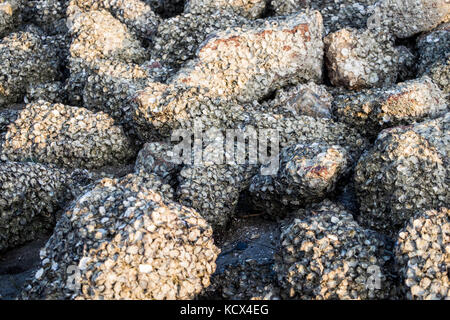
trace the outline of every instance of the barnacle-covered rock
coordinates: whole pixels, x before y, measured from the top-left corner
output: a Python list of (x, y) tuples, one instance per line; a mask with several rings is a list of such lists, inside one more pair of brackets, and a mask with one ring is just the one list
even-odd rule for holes
[(281, 297), (305, 299), (384, 299), (388, 298), (393, 287), (390, 281), (390, 276), (385, 267), (387, 261), (390, 257), (387, 252), (386, 243), (372, 231), (362, 228), (345, 209), (328, 201), (298, 213), (302, 217), (294, 220), (283, 232), (281, 236), (281, 249), (275, 257), (275, 270), (283, 290)]
[(283, 149), (280, 154), (279, 169), (276, 175), (257, 175), (253, 177), (249, 190), (255, 207), (270, 214), (279, 216), (289, 210), (293, 210), (307, 203), (317, 202), (324, 198), (334, 189), (339, 178), (348, 173), (351, 163), (347, 151), (343, 148), (339, 146), (333, 146), (317, 143), (309, 145), (297, 144)]
[(59, 221), (51, 238), (41, 252), (41, 267), (30, 284), (24, 288), (23, 298), (64, 299), (191, 299), (205, 287), (209, 285), (211, 275), (215, 270), (215, 262), (218, 252), (213, 242), (211, 228), (197, 212), (165, 199), (156, 188), (149, 188), (128, 175), (123, 180), (103, 179), (89, 192), (78, 199)]
[(338, 95), (333, 99), (333, 112), (338, 121), (344, 122), (351, 126), (356, 128), (363, 134), (374, 139), (382, 129), (400, 125), (405, 125), (444, 115), (448, 111), (448, 106), (446, 96), (432, 80), (425, 76), (425, 77), (400, 83), (391, 87), (369, 89)]
[(57, 211), (63, 208), (66, 203), (81, 192), (81, 187), (90, 182), (88, 173), (80, 170), (70, 172), (51, 166), (33, 163), (0, 162), (0, 251), (20, 245), (52, 230), (57, 218)]
[(331, 94), (327, 91), (326, 87), (322, 85), (318, 85), (313, 82), (310, 82), (306, 84), (301, 84), (297, 86), (285, 89), (281, 89), (277, 91), (274, 99), (262, 103), (263, 108), (277, 114), (284, 113), (294, 115), (306, 115), (318, 118), (331, 118), (331, 105), (333, 98)]
[(271, 0), (271, 5), (277, 15), (286, 15), (307, 9), (307, 8), (320, 11), (323, 17), (326, 34), (330, 32), (334, 32), (342, 28), (351, 27), (359, 29), (364, 28), (366, 25), (367, 20), (370, 15), (370, 6), (376, 3), (378, 0), (287, 0)]
[(202, 11), (194, 13), (184, 13), (163, 21), (158, 27), (157, 33), (153, 40), (153, 47), (151, 52), (152, 58), (176, 70), (183, 66), (186, 62), (195, 57), (196, 52), (201, 44), (207, 37), (211, 33), (234, 26), (238, 26), (244, 24), (248, 20), (225, 11), (209, 12)]
[(308, 80), (319, 82), (322, 78), (323, 50), (322, 34), (323, 30), (322, 18), (319, 12), (301, 13), (283, 18), (274, 18), (237, 27), (218, 32), (208, 38), (199, 49), (197, 57), (178, 72), (173, 81), (189, 86), (199, 86), (208, 89), (208, 95), (215, 97), (226, 96), (230, 99), (234, 98), (241, 102), (250, 102), (265, 96), (274, 90), (290, 84), (295, 85)]
[(24, 102), (29, 103), (35, 101), (44, 100), (48, 102), (55, 103), (63, 103), (67, 98), (67, 93), (65, 90), (65, 86), (63, 82), (59, 81), (55, 81), (53, 82), (33, 84), (28, 87), (26, 96), (24, 98)]
[(246, 110), (246, 107), (231, 100), (226, 97), (219, 97), (215, 98), (208, 96), (206, 89), (198, 87), (188, 87), (171, 84), (149, 83), (147, 87), (138, 93), (136, 99), (136, 105), (133, 111), (133, 118), (135, 125), (144, 141), (155, 135), (159, 135), (165, 137), (169, 137), (177, 129), (185, 129), (192, 130), (197, 122), (201, 124), (205, 130), (211, 127), (224, 129), (229, 128), (236, 129), (249, 118), (249, 114)]
[(404, 229), (401, 230), (399, 234), (395, 252), (397, 261), (400, 266), (400, 272), (407, 299), (429, 300), (446, 299), (450, 299), (450, 286), (448, 270), (450, 263), (450, 254), (449, 250), (450, 242), (450, 210), (447, 208), (442, 208), (438, 210), (431, 210), (421, 213), (415, 214), (408, 222)]
[(4, 36), (9, 32), (13, 30), (20, 23), (21, 17), (20, 12), (21, 0), (0, 0), (0, 38)]
[(173, 146), (167, 143), (161, 142), (153, 142), (151, 143), (146, 143), (140, 151), (137, 157), (135, 165), (135, 173), (143, 175), (149, 174), (154, 174), (160, 177), (165, 183), (174, 184), (174, 180), (181, 169), (182, 165), (173, 161)]
[(274, 130), (276, 135), (278, 135), (280, 149), (297, 144), (310, 145), (313, 143), (323, 143), (327, 145), (337, 145), (342, 147), (348, 152), (351, 162), (355, 162), (368, 145), (368, 141), (359, 134), (355, 129), (350, 127), (343, 123), (335, 122), (330, 119), (320, 118), (316, 119), (308, 116), (289, 116), (282, 114), (269, 113), (258, 110), (253, 110), (249, 122), (243, 129), (244, 132), (250, 128), (259, 130), (264, 129), (269, 129)]
[(189, 207), (196, 209), (215, 230), (222, 230), (234, 215), (239, 198), (240, 193), (248, 187), (251, 176), (256, 173), (255, 168), (241, 165), (223, 164), (215, 165), (187, 165), (179, 172), (179, 186), (177, 192), (178, 198), (181, 203)]
[(411, 126), (386, 129), (380, 133), (373, 147), (361, 156), (355, 171), (355, 186), (361, 213), (359, 217), (360, 223), (395, 237), (398, 232), (415, 212), (439, 207), (448, 204), (450, 200), (448, 181), (450, 174), (448, 159), (450, 132), (450, 112), (443, 117), (427, 121)]
[(381, 32), (376, 33), (369, 30), (343, 29), (325, 37), (326, 63), (330, 80), (334, 86), (341, 86), (351, 89), (357, 90), (362, 88), (379, 87), (395, 83), (397, 78), (398, 66), (398, 53), (394, 46), (394, 42), (392, 37), (389, 33)]
[(433, 81), (440, 86), (442, 90), (448, 94), (450, 93), (450, 52), (448, 49), (450, 45), (450, 23), (444, 24), (431, 32), (421, 36), (417, 40), (417, 44), (419, 55), (418, 74), (420, 75), (425, 74), (432, 78)]
[(58, 62), (53, 50), (46, 45), (42, 39), (43, 36), (38, 28), (29, 26), (23, 31), (12, 33), (0, 40), (0, 61), (2, 61), (0, 68), (0, 107), (12, 103), (19, 102), (25, 94), (26, 90), (29, 85), (53, 81), (57, 76), (57, 72)]
[(126, 126), (130, 126), (134, 105), (133, 99), (136, 95), (138, 91), (143, 89), (146, 83), (152, 79), (150, 70), (135, 63), (126, 63), (116, 60), (100, 60), (92, 68), (82, 69), (80, 76), (71, 76), (71, 83), (80, 89), (81, 95), (72, 94), (71, 98), (75, 101), (82, 101), (82, 105), (91, 110), (102, 111), (114, 118), (120, 124)]
[(24, 20), (29, 21), (43, 29), (48, 33), (52, 34), (56, 32), (66, 32), (67, 28), (65, 20), (66, 18), (66, 13), (69, 1), (63, 0), (28, 0), (24, 1), (24, 5), (23, 9), (24, 13)]
[(82, 12), (86, 12), (98, 10), (108, 10), (115, 18), (128, 27), (130, 31), (137, 37), (143, 40), (149, 40), (153, 35), (160, 21), (159, 16), (154, 13), (150, 5), (145, 2), (147, 1), (135, 0), (70, 0), (67, 12), (69, 16), (73, 17)]
[(266, 0), (188, 0), (185, 6), (185, 12), (195, 13), (208, 12), (214, 13), (218, 10), (225, 10), (235, 14), (243, 16), (247, 18), (254, 19), (260, 17), (264, 11), (266, 7)]
[(71, 58), (82, 58), (86, 64), (95, 63), (95, 59), (114, 59), (126, 62), (136, 62), (134, 63), (144, 62), (147, 55), (145, 50), (137, 39), (129, 32), (127, 27), (111, 15), (108, 11), (103, 10), (95, 11), (96, 10), (73, 15), (70, 19), (70, 27), (69, 31), (73, 39), (70, 49)]
[(16, 120), (9, 125), (7, 131), (1, 135), (2, 160), (25, 161), (35, 161), (55, 164), (62, 167), (79, 168), (98, 168), (108, 165), (121, 164), (131, 157), (132, 153), (129, 142), (121, 128), (115, 125), (113, 119), (103, 113), (94, 113), (84, 108), (72, 107), (60, 104), (52, 104), (42, 101), (28, 104), (19, 114)]
[(370, 29), (382, 29), (386, 28), (389, 32), (400, 38), (407, 38), (424, 31), (429, 31), (442, 22), (448, 21), (450, 17), (450, 3), (446, 0), (382, 0), (377, 3), (372, 14), (367, 21), (367, 27)]

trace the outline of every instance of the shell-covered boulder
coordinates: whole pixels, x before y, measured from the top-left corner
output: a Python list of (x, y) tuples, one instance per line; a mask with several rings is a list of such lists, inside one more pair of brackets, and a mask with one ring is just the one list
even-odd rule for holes
[(33, 26), (29, 26), (23, 31), (11, 33), (0, 40), (0, 61), (2, 61), (0, 68), (0, 108), (9, 104), (19, 102), (25, 96), (28, 85), (56, 80), (57, 74), (58, 60), (54, 52), (45, 44), (44, 37), (40, 30)]
[(376, 29), (385, 28), (391, 33), (400, 38), (407, 38), (424, 31), (429, 31), (440, 23), (447, 21), (450, 17), (450, 3), (445, 0), (383, 0), (378, 2), (373, 10), (373, 14), (368, 18), (367, 27), (371, 29)]
[(334, 190), (338, 180), (350, 170), (351, 164), (348, 153), (345, 149), (339, 146), (334, 146), (318, 143), (314, 143), (310, 145), (297, 144), (283, 149), (280, 154), (279, 170), (276, 175), (263, 175), (259, 174), (253, 177), (249, 190), (255, 207), (266, 212), (273, 215), (280, 215), (288, 210), (292, 210), (301, 206), (307, 203), (318, 202)]
[(400, 266), (400, 272), (401, 278), (407, 299), (427, 300), (446, 299), (448, 300), (450, 296), (450, 286), (448, 270), (450, 263), (450, 210), (447, 208), (441, 208), (438, 210), (430, 210), (423, 213), (419, 212), (413, 216), (399, 233), (395, 251), (397, 261)]
[(415, 212), (439, 207), (448, 204), (450, 200), (450, 194), (448, 186), (450, 175), (449, 163), (450, 119), (450, 112), (443, 117), (427, 121), (411, 126), (386, 129), (380, 133), (372, 148), (365, 152), (361, 157), (355, 170), (355, 187), (360, 209), (359, 221), (363, 225), (390, 235), (394, 237)]
[(21, 19), (21, 0), (0, 0), (0, 38), (4, 36), (18, 25)]
[(177, 70), (190, 60), (195, 57), (197, 51), (201, 45), (207, 38), (209, 34), (231, 27), (242, 25), (248, 21), (244, 18), (226, 11), (209, 12), (204, 10), (199, 10), (193, 13), (186, 12), (162, 21), (159, 25), (156, 34), (153, 40), (154, 45), (151, 51), (151, 55), (153, 59), (160, 61), (165, 65)]
[(357, 90), (364, 88), (380, 87), (394, 83), (397, 79), (398, 67), (398, 53), (394, 46), (394, 40), (390, 34), (385, 32), (380, 32), (376, 33), (369, 30), (342, 29), (334, 33), (330, 34), (324, 38), (326, 62), (328, 73), (331, 83), (335, 86), (342, 86), (348, 89)]
[(52, 236), (41, 252), (41, 265), (32, 282), (24, 289), (23, 298), (68, 299), (191, 299), (205, 287), (209, 285), (209, 277), (215, 270), (215, 261), (218, 251), (213, 242), (211, 228), (196, 211), (167, 200), (154, 185), (144, 183), (130, 174), (121, 180), (111, 179), (103, 179), (90, 191), (78, 199), (59, 221)]
[(69, 172), (50, 165), (45, 165), (33, 163), (0, 162), (0, 251), (16, 247), (51, 231), (57, 220), (58, 211), (62, 209), (67, 202), (83, 191), (82, 187), (90, 182), (90, 175), (85, 171), (77, 170), (73, 172)]
[(266, 8), (266, 0), (187, 0), (185, 7), (185, 12), (195, 13), (198, 12), (214, 12), (218, 10), (225, 10), (235, 14), (243, 16), (247, 18), (254, 19), (260, 17), (263, 13)]
[(417, 45), (419, 53), (418, 74), (420, 75), (424, 74), (429, 76), (445, 93), (450, 94), (450, 52), (448, 49), (450, 45), (450, 23), (447, 23), (440, 26), (434, 30), (418, 37), (416, 45)]
[(306, 84), (301, 84), (293, 87), (277, 90), (274, 100), (264, 101), (261, 105), (267, 110), (269, 110), (274, 113), (281, 113), (295, 115), (306, 115), (317, 118), (331, 118), (331, 106), (333, 99), (332, 95), (329, 93), (324, 85), (318, 85), (313, 82), (310, 82)]
[(280, 253), (276, 254), (274, 267), (283, 290), (281, 297), (307, 299), (387, 299), (390, 295), (390, 291), (394, 289), (390, 280), (390, 276), (386, 268), (386, 261), (390, 259), (385, 242), (372, 231), (362, 228), (353, 218), (351, 214), (339, 206), (327, 201), (307, 210), (296, 213), (302, 217), (295, 220), (282, 232)]
[[(197, 58), (179, 71), (173, 81), (189, 86), (200, 86), (208, 89), (210, 96), (217, 97), (225, 95), (229, 98), (234, 98), (241, 102), (249, 102), (263, 97), (272, 91), (288, 84), (297, 84), (308, 80), (320, 82), (322, 78), (323, 50), (322, 34), (323, 30), (322, 17), (318, 11), (301, 13), (282, 18), (274, 18), (224, 30), (211, 35), (198, 50)], [(229, 61), (225, 65), (222, 61)]]
[(356, 128), (363, 134), (371, 138), (375, 138), (382, 129), (402, 125), (408, 125), (428, 119), (436, 118), (445, 114), (448, 110), (447, 95), (428, 77), (426, 76), (418, 79), (411, 80), (388, 87), (361, 90), (361, 91), (342, 94), (335, 96), (333, 102), (333, 113), (337, 120), (347, 123), (348, 125)]
[(343, 28), (350, 27), (360, 29), (365, 28), (367, 20), (371, 13), (370, 7), (378, 1), (376, 0), (306, 0), (271, 0), (271, 6), (274, 10), (276, 15), (287, 15), (307, 9), (317, 10), (320, 11), (323, 17), (325, 30), (326, 34), (336, 31)]
[(62, 167), (77, 168), (98, 168), (108, 165), (118, 165), (129, 159), (133, 155), (129, 140), (124, 134), (122, 128), (115, 125), (114, 120), (104, 113), (94, 113), (86, 109), (58, 104), (52, 104), (42, 101), (26, 105), (24, 109), (19, 111), (17, 118), (14, 122), (10, 123), (4, 133), (0, 137), (0, 145), (1, 151), (0, 156), (2, 160), (25, 161), (35, 161), (55, 164)]

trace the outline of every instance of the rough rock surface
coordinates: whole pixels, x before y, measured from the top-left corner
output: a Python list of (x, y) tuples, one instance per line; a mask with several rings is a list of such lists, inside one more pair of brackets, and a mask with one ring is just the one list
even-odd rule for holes
[(338, 180), (349, 171), (351, 163), (347, 151), (343, 148), (339, 146), (332, 146), (324, 144), (314, 143), (310, 145), (298, 144), (285, 148), (281, 152), (280, 157), (279, 170), (275, 176), (259, 174), (253, 177), (249, 190), (252, 197), (255, 207), (260, 209), (273, 215), (280, 215), (284, 212), (293, 210), (305, 204), (319, 201), (329, 194), (335, 187)]
[(385, 28), (399, 38), (407, 38), (424, 31), (429, 31), (440, 23), (448, 21), (450, 17), (450, 3), (446, 0), (382, 0), (376, 4), (373, 15), (368, 19), (367, 26), (370, 29), (383, 29)]
[(0, 162), (0, 252), (20, 245), (52, 230), (57, 220), (57, 212), (71, 199), (82, 192), (82, 186), (90, 182), (90, 175), (85, 171), (78, 170), (70, 172), (51, 166), (33, 163)]
[(390, 280), (390, 275), (386, 268), (386, 263), (390, 258), (385, 242), (372, 231), (363, 228), (353, 219), (352, 215), (336, 204), (326, 201), (308, 210), (297, 213), (301, 218), (297, 218), (282, 232), (280, 252), (276, 256), (275, 270), (283, 289), (282, 297), (306, 299), (382, 299), (390, 296), (390, 291), (394, 289)]
[(447, 205), (450, 199), (448, 184), (450, 172), (448, 160), (450, 112), (445, 116), (410, 126), (386, 129), (380, 133), (373, 147), (362, 155), (356, 168), (355, 175), (355, 185), (361, 213), (359, 217), (360, 223), (370, 228), (377, 230), (395, 237), (398, 232), (415, 212)]
[(419, 54), (418, 75), (425, 74), (431, 77), (435, 83), (439, 85), (443, 91), (449, 94), (450, 92), (450, 52), (448, 49), (450, 45), (450, 23), (440, 26), (431, 32), (418, 37), (417, 42), (417, 46), (419, 50)]
[(143, 175), (154, 174), (161, 178), (165, 182), (172, 185), (176, 185), (176, 178), (182, 167), (181, 164), (176, 163), (172, 160), (173, 156), (173, 145), (162, 142), (154, 142), (150, 143), (146, 143), (141, 150), (140, 150), (135, 163), (135, 173)]
[(208, 165), (204, 166), (186, 165), (181, 171), (179, 175), (179, 187), (177, 193), (179, 201), (186, 206), (194, 208), (210, 223), (214, 230), (221, 230), (225, 228), (230, 219), (234, 216), (240, 193), (248, 187), (250, 178), (252, 174), (252, 169), (244, 166), (223, 164), (224, 165)]
[(79, 199), (60, 219), (51, 238), (41, 252), (41, 267), (30, 284), (25, 289), (23, 298), (65, 299), (187, 299), (192, 298), (210, 283), (209, 277), (214, 271), (218, 250), (213, 244), (211, 228), (196, 211), (166, 200), (160, 193), (158, 189), (147, 184), (143, 185), (131, 175), (119, 180), (103, 179), (89, 192)]
[(334, 86), (342, 86), (352, 90), (358, 90), (364, 88), (379, 87), (395, 83), (398, 71), (398, 53), (394, 45), (393, 39), (389, 33), (383, 32), (376, 33), (369, 30), (342, 29), (334, 33), (330, 34), (324, 39), (326, 56), (326, 63), (330, 80)]
[(266, 0), (187, 0), (185, 7), (185, 12), (195, 13), (206, 12), (215, 12), (218, 10), (223, 10), (230, 11), (235, 14), (243, 16), (247, 18), (254, 19), (260, 17), (263, 13), (266, 7)]
[(159, 26), (156, 34), (153, 40), (154, 44), (153, 49), (151, 52), (152, 58), (176, 70), (177, 70), (194, 57), (201, 44), (206, 40), (208, 35), (223, 29), (244, 24), (247, 20), (225, 11), (209, 12), (200, 9), (199, 12), (189, 13), (184, 13), (163, 21)]
[(0, 38), (4, 36), (13, 29), (17, 27), (20, 22), (21, 18), (21, 14), (20, 10), (21, 0), (0, 0)]
[(107, 115), (103, 113), (94, 113), (84, 108), (72, 107), (60, 104), (52, 104), (42, 101), (28, 105), (20, 111), (16, 120), (8, 125), (5, 131), (0, 137), (1, 159), (17, 161), (36, 161), (55, 164), (62, 167), (75, 168), (99, 168), (104, 166), (125, 163), (132, 155), (129, 142), (122, 129), (114, 124), (113, 120)]
[(401, 269), (400, 271), (407, 299), (429, 300), (444, 299), (449, 299), (450, 295), (450, 287), (448, 269), (450, 262), (450, 255), (449, 251), (450, 241), (450, 211), (446, 208), (442, 208), (438, 210), (431, 210), (424, 213), (420, 212), (416, 214), (409, 220), (404, 229), (400, 231), (395, 252), (397, 260)]
[(0, 42), (0, 61), (2, 61), (0, 68), (0, 107), (17, 102), (26, 94), (26, 90), (29, 85), (52, 81), (57, 77), (57, 69), (58, 63), (55, 53), (45, 44), (41, 31), (35, 27), (29, 26), (26, 30), (12, 33), (4, 37)]
[(348, 125), (358, 129), (363, 134), (371, 138), (375, 138), (382, 129), (402, 125), (406, 125), (422, 121), (428, 119), (432, 119), (444, 115), (448, 110), (447, 95), (442, 92), (439, 88), (429, 77), (426, 76), (421, 78), (404, 82), (390, 87), (367, 89), (359, 91), (335, 96), (333, 102), (333, 113), (337, 120), (348, 124)]
[(306, 115), (317, 118), (331, 118), (331, 104), (333, 100), (332, 96), (323, 85), (318, 85), (313, 82), (310, 82), (306, 84), (301, 84), (297, 86), (284, 89), (277, 90), (275, 99), (263, 102), (262, 104), (265, 109), (278, 114), (283, 113), (293, 115)]
[[(310, 13), (301, 13), (287, 17), (283, 19), (274, 18), (255, 25), (250, 24), (218, 32), (212, 36), (199, 48), (197, 58), (179, 71), (173, 81), (181, 83), (187, 86), (200, 86), (209, 90), (208, 95), (215, 97), (224, 95), (230, 98), (234, 98), (241, 102), (250, 102), (265, 96), (272, 91), (285, 85), (294, 84), (309, 80), (321, 82), (322, 76), (323, 48), (322, 35), (323, 29), (322, 18), (319, 12), (315, 11)], [(229, 62), (224, 65), (223, 61)]]
[(367, 20), (371, 12), (369, 7), (377, 2), (377, 0), (271, 0), (271, 5), (277, 15), (286, 15), (307, 9), (311, 9), (320, 11), (323, 17), (326, 34), (348, 27), (356, 28), (360, 29), (365, 27)]

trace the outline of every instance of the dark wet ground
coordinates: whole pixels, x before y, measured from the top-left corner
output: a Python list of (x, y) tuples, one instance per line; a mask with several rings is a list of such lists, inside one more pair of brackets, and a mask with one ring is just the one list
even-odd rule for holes
[(43, 237), (20, 247), (2, 254), (0, 254), (0, 299), (14, 299), (19, 295), (25, 281), (35, 273), (39, 264), (39, 251), (45, 244), (47, 240), (47, 237)]

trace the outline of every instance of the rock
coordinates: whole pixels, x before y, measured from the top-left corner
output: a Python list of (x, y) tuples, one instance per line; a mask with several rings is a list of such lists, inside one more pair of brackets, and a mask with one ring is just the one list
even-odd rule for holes
[(62, 31), (66, 32), (67, 30), (65, 20), (69, 1), (61, 0), (29, 0), (24, 2), (24, 12), (25, 20), (30, 21), (34, 24), (37, 25), (48, 33), (51, 34)]
[[(198, 86), (208, 89), (208, 95), (215, 97), (226, 96), (230, 99), (234, 98), (241, 102), (249, 102), (262, 98), (272, 91), (289, 84), (294, 85), (308, 80), (320, 82), (322, 78), (323, 49), (322, 34), (323, 30), (322, 17), (318, 11), (308, 13), (302, 13), (283, 18), (275, 18), (225, 30), (210, 36), (198, 50), (197, 58), (179, 71), (172, 81), (188, 86)], [(225, 65), (222, 61), (229, 61)]]
[(448, 49), (450, 45), (450, 24), (447, 23), (442, 25), (431, 32), (418, 37), (417, 42), (417, 46), (419, 53), (418, 74), (421, 75), (425, 74), (432, 78), (432, 79), (445, 93), (450, 94), (450, 53)]
[(425, 76), (422, 78), (411, 80), (389, 87), (369, 89), (364, 89), (360, 91), (335, 96), (333, 103), (333, 113), (337, 120), (344, 122), (357, 129), (364, 135), (371, 138), (375, 138), (382, 129), (402, 125), (408, 125), (428, 119), (432, 119), (444, 115), (448, 110), (447, 95), (442, 92), (437, 85), (433, 83), (429, 77)]
[(340, 29), (349, 27), (359, 29), (365, 28), (367, 20), (371, 13), (371, 6), (377, 2), (377, 0), (288, 0), (271, 0), (271, 5), (277, 15), (287, 15), (307, 9), (317, 10), (321, 12), (324, 21), (325, 33), (335, 32)]
[(16, 28), (21, 21), (21, 12), (20, 8), (21, 4), (21, 0), (0, 0), (0, 38), (6, 35), (11, 31)]
[(64, 83), (60, 81), (51, 82), (35, 84), (30, 85), (27, 89), (27, 93), (24, 99), (25, 103), (36, 102), (42, 100), (53, 103), (63, 103), (67, 98), (67, 93), (65, 89)]
[(260, 17), (263, 13), (266, 7), (266, 0), (200, 0), (187, 0), (185, 7), (185, 12), (192, 13), (208, 12), (213, 13), (219, 10), (225, 10), (235, 14), (243, 16), (247, 18), (254, 19)]
[(281, 151), (280, 158), (279, 169), (276, 175), (257, 175), (253, 177), (249, 190), (255, 207), (272, 215), (280, 216), (284, 212), (298, 208), (307, 203), (317, 202), (324, 198), (334, 189), (339, 178), (349, 172), (351, 163), (347, 151), (343, 148), (339, 146), (333, 146), (317, 143), (313, 143), (309, 145), (298, 144), (285, 148)]
[(102, 11), (106, 10), (122, 23), (137, 37), (143, 40), (148, 40), (153, 36), (160, 21), (159, 16), (154, 13), (150, 5), (145, 2), (147, 1), (135, 0), (71, 0), (67, 12), (69, 16), (75, 16), (82, 12), (87, 13), (98, 10)]
[(207, 95), (207, 90), (203, 88), (178, 86), (173, 84), (149, 83), (145, 89), (138, 92), (135, 100), (136, 106), (133, 111), (133, 118), (134, 124), (142, 140), (146, 141), (155, 140), (160, 140), (160, 137), (169, 137), (173, 134), (175, 134), (177, 129), (184, 129), (192, 131), (197, 122), (206, 130), (213, 127), (223, 129), (236, 129), (249, 118), (249, 114), (246, 110), (246, 106), (240, 104), (225, 97), (214, 98)]
[(331, 118), (331, 105), (333, 98), (324, 85), (316, 85), (313, 81), (308, 83), (285, 89), (281, 89), (276, 92), (276, 97), (272, 100), (263, 102), (262, 105), (266, 109), (278, 114), (283, 113), (294, 115), (306, 115), (317, 118)]
[(328, 200), (307, 210), (303, 210), (296, 214), (301, 218), (295, 219), (282, 233), (280, 242), (282, 247), (275, 257), (275, 270), (282, 289), (282, 298), (289, 298), (323, 300), (328, 299), (383, 299), (389, 297), (394, 289), (387, 266), (387, 262), (390, 258), (386, 242), (374, 232), (363, 228), (353, 219), (352, 215), (339, 206)]
[(203, 164), (199, 166), (191, 165), (184, 166), (179, 175), (179, 186), (177, 193), (180, 203), (197, 210), (213, 228), (216, 231), (223, 230), (232, 217), (234, 216), (240, 193), (248, 187), (250, 178), (254, 172), (251, 168), (239, 165), (231, 165), (227, 164), (217, 165), (207, 165)]
[(12, 33), (5, 37), (0, 42), (0, 61), (2, 61), (0, 68), (0, 108), (6, 105), (18, 102), (23, 98), (29, 85), (48, 82), (56, 79), (58, 62), (57, 58), (50, 48), (45, 45), (41, 31), (35, 27), (29, 26), (23, 31)]
[(325, 48), (326, 64), (331, 83), (335, 86), (342, 86), (348, 89), (357, 90), (364, 88), (381, 87), (395, 83), (397, 78), (398, 66), (398, 53), (394, 46), (394, 42), (391, 36), (387, 33), (375, 33), (369, 30), (342, 29), (325, 37)]
[(444, 205), (449, 202), (448, 182), (449, 177), (448, 150), (450, 112), (445, 116), (410, 126), (386, 129), (380, 133), (373, 147), (362, 155), (355, 170), (355, 184), (360, 210), (359, 220), (361, 224), (395, 237), (400, 230), (415, 212), (438, 207)]
[(242, 130), (247, 133), (251, 129), (259, 130), (266, 129), (274, 130), (274, 134), (278, 136), (280, 149), (291, 146), (295, 144), (301, 144), (307, 146), (315, 143), (319, 143), (327, 145), (338, 145), (345, 149), (350, 157), (350, 162), (355, 162), (368, 145), (368, 141), (359, 134), (355, 129), (350, 127), (343, 123), (335, 122), (330, 119), (320, 118), (316, 119), (308, 116), (295, 116), (265, 112), (259, 109), (249, 110), (251, 117)]
[(399, 233), (395, 252), (397, 261), (400, 266), (400, 274), (402, 279), (403, 287), (407, 299), (422, 300), (427, 300), (448, 299), (450, 295), (448, 269), (449, 262), (450, 226), (450, 212), (446, 207), (439, 210), (431, 210), (424, 212), (419, 212), (409, 219), (406, 225)]
[(82, 12), (69, 16), (69, 31), (73, 39), (70, 49), (71, 58), (82, 58), (86, 64), (95, 63), (95, 59), (111, 59), (135, 63), (144, 62), (147, 57), (146, 51), (139, 42), (128, 30), (127, 26), (116, 19), (107, 11), (103, 10), (99, 11), (92, 11)]
[(208, 34), (230, 27), (242, 25), (248, 21), (244, 18), (225, 11), (210, 12), (202, 10), (198, 12), (190, 13), (184, 13), (163, 21), (159, 26), (153, 41), (154, 42), (153, 49), (151, 52), (152, 58), (170, 67), (176, 71), (186, 63), (195, 57), (196, 53), (200, 46), (207, 38)]
[(135, 165), (135, 173), (143, 175), (154, 174), (161, 178), (166, 184), (175, 185), (176, 179), (182, 167), (183, 166), (172, 161), (174, 147), (168, 143), (160, 142), (153, 142), (151, 143), (146, 143), (140, 151), (137, 157)]
[(51, 165), (45, 165), (33, 163), (0, 162), (0, 213), (0, 252), (23, 244), (51, 231), (57, 221), (58, 211), (62, 209), (67, 202), (82, 192), (82, 187), (90, 182), (91, 177), (87, 171), (78, 170), (71, 172), (63, 170)]
[(450, 3), (445, 0), (382, 0), (377, 3), (374, 9), (374, 13), (370, 17), (367, 22), (368, 29), (386, 29), (399, 38), (407, 38), (424, 31), (429, 31), (442, 22), (449, 21)]
[(215, 262), (218, 251), (213, 242), (211, 228), (197, 212), (165, 199), (164, 194), (160, 194), (157, 188), (142, 184), (131, 175), (120, 180), (103, 179), (89, 192), (84, 195), (66, 212), (58, 223), (52, 236), (41, 252), (42, 275), (37, 279), (33, 279), (25, 288), (22, 298), (71, 299), (126, 299), (130, 300), (167, 299), (191, 299), (209, 284), (209, 277), (215, 270)]
[(60, 104), (52, 104), (42, 101), (28, 105), (20, 111), (15, 121), (9, 124), (6, 131), (0, 136), (1, 146), (1, 157), (3, 161), (9, 160), (16, 161), (35, 161), (55, 164), (62, 167), (75, 168), (98, 168), (108, 165), (122, 164), (132, 156), (133, 151), (130, 147), (130, 143), (120, 127), (116, 126), (111, 118), (103, 113), (94, 113), (83, 108), (73, 107)]

